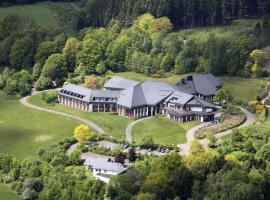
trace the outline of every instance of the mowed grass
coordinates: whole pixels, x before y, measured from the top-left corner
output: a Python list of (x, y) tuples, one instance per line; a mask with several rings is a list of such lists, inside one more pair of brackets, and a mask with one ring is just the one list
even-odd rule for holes
[(3, 185), (4, 184), (0, 184), (0, 200), (20, 200), (21, 198), (9, 188), (8, 187)]
[(120, 116), (114, 113), (107, 113), (87, 112), (72, 108), (58, 103), (53, 105), (47, 104), (46, 102), (42, 101), (42, 95), (41, 93), (31, 97), (29, 100), (29, 103), (39, 106), (48, 108), (54, 110), (56, 110), (71, 114), (82, 117), (84, 118), (92, 121), (98, 125), (109, 135), (111, 135), (115, 137), (124, 139), (125, 137), (125, 130), (128, 125), (132, 120), (132, 119)]
[(8, 153), (17, 158), (21, 160), (27, 157), (35, 156), (36, 152), (39, 148), (47, 148), (49, 145), (54, 144), (64, 139), (72, 136), (74, 128), (80, 124), (78, 121), (53, 114), (48, 113), (28, 108), (25, 107), (18, 102), (18, 100), (13, 100), (7, 99), (0, 91), (0, 152)]
[(133, 138), (136, 143), (141, 143), (142, 139), (147, 136), (148, 136), (152, 137), (155, 143), (160, 144), (166, 145), (167, 144), (178, 144), (185, 143), (186, 141), (186, 134), (189, 129), (199, 124), (201, 122), (195, 121), (188, 122), (184, 123), (181, 123), (168, 119), (162, 116), (158, 116), (151, 119), (143, 121), (135, 125), (132, 131)]
[(135, 80), (141, 82), (148, 80), (155, 80), (162, 81), (166, 81), (172, 84), (175, 84), (181, 80), (181, 78), (183, 78), (187, 75), (171, 75), (171, 74), (163, 78), (157, 78), (149, 77), (143, 74), (134, 72), (121, 72), (117, 73), (114, 73), (113, 76), (119, 76), (130, 79)]
[(38, 3), (40, 4), (21, 5), (17, 6), (3, 7), (0, 8), (0, 23), (7, 15), (12, 14), (14, 14), (25, 17), (29, 17), (33, 18), (36, 22), (38, 24), (44, 27), (52, 27), (56, 28), (60, 27), (60, 24), (53, 12), (48, 5), (49, 4), (43, 3)]
[(219, 78), (222, 82), (222, 87), (226, 89), (230, 92), (232, 96), (248, 100), (250, 100), (254, 99), (261, 94), (261, 93), (264, 89), (267, 83), (267, 80), (263, 79), (242, 78), (240, 77), (219, 77)]

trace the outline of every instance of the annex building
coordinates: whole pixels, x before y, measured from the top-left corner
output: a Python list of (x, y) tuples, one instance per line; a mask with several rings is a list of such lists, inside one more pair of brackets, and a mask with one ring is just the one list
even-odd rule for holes
[(58, 93), (60, 103), (79, 109), (90, 112), (115, 112), (122, 116), (130, 117), (136, 119), (155, 115), (160, 113), (165, 115), (171, 119), (182, 122), (194, 120), (207, 121), (213, 120), (217, 109), (216, 105), (213, 104), (207, 100), (212, 100), (216, 92), (221, 86), (221, 82), (215, 78), (212, 74), (194, 74), (196, 75), (188, 76), (180, 81), (176, 85), (170, 84), (164, 81), (155, 81), (151, 80), (143, 82), (139, 82), (116, 76), (107, 81), (104, 85), (103, 89), (99, 90), (93, 90), (81, 86), (70, 84), (66, 84)]

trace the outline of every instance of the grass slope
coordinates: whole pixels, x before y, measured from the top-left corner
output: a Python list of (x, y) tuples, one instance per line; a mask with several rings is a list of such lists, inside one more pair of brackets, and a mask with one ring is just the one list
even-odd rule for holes
[(19, 104), (18, 100), (8, 100), (0, 91), (0, 152), (5, 152), (10, 154), (16, 157), (21, 160), (25, 158), (30, 156), (34, 156), (37, 150), (41, 147), (45, 148), (52, 144), (56, 143), (64, 138), (72, 136), (73, 130), (76, 126), (80, 124), (79, 122), (74, 120), (48, 113), (27, 108)]
[(66, 106), (61, 104), (49, 105), (44, 102), (41, 98), (43, 94), (38, 94), (36, 95), (31, 97), (29, 100), (30, 103), (36, 105), (43, 107), (46, 107), (50, 109), (61, 111), (67, 113), (76, 115), (92, 121), (100, 126), (106, 133), (115, 137), (122, 138), (126, 137), (125, 136), (125, 130), (128, 125), (131, 121), (131, 119), (124, 117), (118, 116), (117, 114), (111, 113), (101, 113), (91, 112), (93, 113), (86, 112)]
[(20, 16), (29, 17), (33, 18), (37, 23), (38, 24), (45, 27), (53, 27), (57, 28), (60, 27), (60, 24), (56, 17), (55, 17), (53, 12), (49, 7), (48, 5), (44, 3), (39, 3), (41, 4), (22, 5), (6, 7), (1, 7), (0, 10), (0, 22), (9, 14), (16, 14)]
[(141, 122), (135, 125), (132, 132), (134, 140), (136, 143), (140, 143), (142, 139), (146, 136), (151, 136), (156, 144), (178, 144), (185, 143), (186, 141), (186, 132), (191, 128), (194, 126), (199, 124), (199, 122), (197, 121), (188, 122), (184, 123), (179, 123), (161, 116), (157, 116), (157, 117), (147, 120)]
[(242, 98), (248, 100), (253, 100), (251, 99), (257, 98), (255, 97), (261, 94), (261, 93), (264, 89), (267, 83), (267, 80), (263, 79), (242, 78), (240, 77), (220, 77), (221, 80), (223, 85), (223, 88), (225, 88), (230, 91), (231, 94), (236, 97)]
[(6, 186), (5, 186), (2, 184), (0, 184), (0, 200), (19, 200), (21, 199), (17, 196), (19, 195), (17, 195)]

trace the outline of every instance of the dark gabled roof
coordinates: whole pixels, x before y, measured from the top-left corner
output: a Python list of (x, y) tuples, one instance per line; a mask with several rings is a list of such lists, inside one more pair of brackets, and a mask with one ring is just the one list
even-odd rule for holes
[(152, 106), (156, 105), (166, 98), (171, 94), (177, 90), (177, 87), (166, 82), (160, 81), (146, 81), (144, 82), (139, 84), (121, 91), (118, 99), (117, 104), (125, 107), (130, 108), (148, 105)]
[(186, 78), (181, 80), (177, 85), (180, 89), (181, 91), (186, 92), (190, 94), (195, 94), (197, 93), (206, 96), (212, 96), (216, 94), (217, 89), (221, 87), (221, 82), (212, 75), (213, 74), (207, 73), (209, 74), (195, 74)]
[(217, 107), (216, 105), (209, 102), (198, 97), (194, 96), (194, 98), (193, 98), (187, 103), (186, 104), (186, 105), (193, 106), (201, 106), (205, 108), (217, 108)]
[(106, 82), (104, 85), (104, 88), (109, 89), (121, 90), (132, 87), (138, 84), (139, 84), (139, 82), (132, 80), (117, 76), (115, 76), (113, 77), (107, 81)]
[(217, 87), (210, 81), (209, 76), (208, 74), (197, 74), (193, 75), (193, 82), (197, 93), (201, 94), (205, 96), (208, 96), (215, 95), (216, 91), (217, 91)]
[(191, 80), (182, 79), (181, 81), (177, 83), (177, 87), (178, 86), (180, 91), (190, 94), (196, 94), (196, 90), (194, 84), (192, 80), (190, 81)]
[(165, 101), (166, 102), (174, 103), (175, 104), (184, 105), (193, 98), (193, 95), (188, 94), (183, 92), (177, 91), (176, 91), (170, 95)]

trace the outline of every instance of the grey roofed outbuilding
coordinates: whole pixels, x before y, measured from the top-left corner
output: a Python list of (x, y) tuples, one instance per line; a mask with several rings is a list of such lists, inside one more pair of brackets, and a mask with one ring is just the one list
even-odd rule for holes
[(113, 162), (108, 160), (107, 158), (88, 158), (90, 159), (86, 159), (84, 163), (85, 166), (90, 166), (95, 169), (99, 169), (104, 170), (115, 172), (118, 174), (119, 174), (125, 171), (126, 169), (122, 164)]
[(131, 108), (148, 105), (149, 106), (154, 106), (156, 105), (166, 98), (178, 89), (175, 85), (172, 85), (166, 82), (160, 81), (146, 81), (144, 82), (136, 85), (130, 88), (121, 91), (118, 99), (117, 104), (124, 107)]
[(106, 89), (122, 90), (128, 88), (132, 87), (140, 83), (141, 82), (138, 82), (134, 80), (127, 79), (122, 77), (116, 76), (113, 77), (107, 81), (105, 82), (104, 87)]

